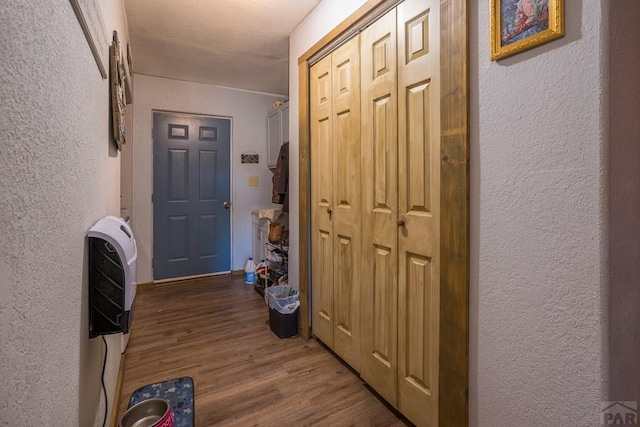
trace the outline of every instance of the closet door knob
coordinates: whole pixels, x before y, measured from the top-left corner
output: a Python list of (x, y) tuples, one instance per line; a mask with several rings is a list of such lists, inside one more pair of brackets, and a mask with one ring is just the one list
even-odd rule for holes
[(405, 226), (406, 221), (406, 217), (404, 215), (400, 215), (397, 220), (397, 225), (400, 227)]
[(225, 201), (224, 203), (223, 201), (223, 205), (224, 209), (229, 209), (229, 202)]

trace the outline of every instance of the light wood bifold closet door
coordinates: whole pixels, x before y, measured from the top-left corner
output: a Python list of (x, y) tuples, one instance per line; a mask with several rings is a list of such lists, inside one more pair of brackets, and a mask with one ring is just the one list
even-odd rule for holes
[(398, 409), (417, 424), (438, 426), (440, 283), (440, 70), (440, 27), (439, 0), (406, 0), (398, 6), (398, 85), (399, 221), (404, 224), (399, 227), (398, 250), (399, 255), (398, 302)]
[(353, 367), (371, 387), (418, 426), (437, 426), (439, 402), (440, 280), (440, 35), (439, 0), (405, 0), (370, 25), (360, 34), (310, 68), (310, 135), (312, 206), (312, 332)]
[(359, 371), (360, 341), (359, 331), (360, 319), (360, 265), (361, 235), (360, 105), (360, 72), (359, 37), (355, 37), (323, 59), (310, 70), (311, 93), (312, 195), (312, 210), (313, 294), (312, 317), (315, 335), (331, 348), (355, 369)]
[(406, 0), (364, 31), (362, 35), (362, 96), (363, 222), (362, 347), (361, 376), (388, 401), (418, 425), (438, 425), (439, 273), (439, 205), (440, 201), (439, 156), (439, 34), (438, 3)]
[(313, 262), (312, 273), (312, 317), (313, 333), (327, 345), (333, 348), (333, 325), (334, 319), (333, 296), (333, 243), (334, 235), (330, 212), (333, 205), (333, 172), (332, 113), (331, 56), (327, 56), (310, 69), (310, 100), (311, 110), (310, 125), (311, 147), (313, 151), (311, 169), (313, 175), (311, 183), (312, 223), (312, 234), (311, 238)]
[(361, 35), (362, 54), (361, 58), (362, 108), (362, 145), (363, 199), (362, 222), (363, 229), (362, 270), (362, 302), (361, 311), (362, 339), (361, 377), (392, 405), (397, 406), (397, 358), (398, 310), (397, 303), (398, 289), (398, 228), (397, 107), (396, 10), (393, 9), (365, 30)]

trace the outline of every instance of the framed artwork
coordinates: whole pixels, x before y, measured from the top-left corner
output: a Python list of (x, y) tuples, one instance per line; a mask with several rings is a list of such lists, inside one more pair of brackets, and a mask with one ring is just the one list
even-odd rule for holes
[(496, 60), (510, 56), (564, 36), (564, 0), (491, 0), (491, 60)]
[(84, 33), (101, 75), (104, 80), (108, 77), (106, 66), (108, 59), (107, 55), (108, 41), (105, 32), (105, 26), (98, 2), (97, 0), (69, 0)]
[(109, 49), (110, 77), (110, 85), (111, 103), (113, 138), (119, 151), (126, 140), (125, 115), (126, 106), (125, 77), (125, 72), (117, 31), (113, 31), (113, 42)]

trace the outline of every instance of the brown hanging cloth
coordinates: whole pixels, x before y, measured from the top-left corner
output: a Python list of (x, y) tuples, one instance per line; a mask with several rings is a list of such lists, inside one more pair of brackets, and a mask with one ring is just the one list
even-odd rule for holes
[(289, 143), (287, 140), (280, 148), (280, 149), (276, 165), (272, 179), (273, 188), (272, 195), (272, 203), (279, 204), (283, 204), (283, 212), (288, 212), (289, 208), (288, 203), (288, 191), (289, 169)]

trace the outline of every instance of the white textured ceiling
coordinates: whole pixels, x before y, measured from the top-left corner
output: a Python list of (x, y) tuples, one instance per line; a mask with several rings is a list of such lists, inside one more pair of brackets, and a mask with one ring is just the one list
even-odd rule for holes
[(288, 94), (288, 36), (303, 18), (318, 4), (319, 0), (125, 0), (131, 47), (133, 72), (143, 74), (278, 94)]

